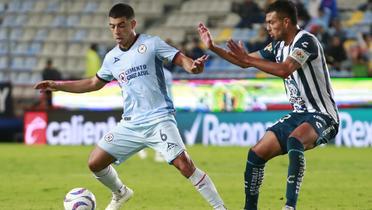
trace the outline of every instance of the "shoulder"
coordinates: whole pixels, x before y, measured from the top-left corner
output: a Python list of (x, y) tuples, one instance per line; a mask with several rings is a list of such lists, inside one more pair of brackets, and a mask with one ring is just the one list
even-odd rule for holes
[(110, 58), (116, 57), (120, 55), (121, 53), (122, 55), (123, 50), (122, 52), (117, 44), (115, 47), (114, 47), (105, 54), (105, 59)]
[(271, 42), (264, 48), (260, 50), (260, 54), (265, 58), (269, 57), (269, 55), (275, 56), (276, 54), (280, 49), (279, 49), (281, 45), (281, 41), (273, 41)]
[(142, 43), (155, 43), (161, 41), (160, 37), (147, 34), (141, 34), (139, 38), (139, 41)]
[(121, 51), (118, 45), (117, 45), (114, 47), (106, 53), (105, 57), (107, 58), (110, 57), (114, 57), (119, 54), (121, 53)]
[(312, 34), (304, 30), (301, 30), (296, 36), (294, 41), (294, 45), (298, 47), (307, 48), (317, 48), (317, 44), (318, 42), (316, 37)]

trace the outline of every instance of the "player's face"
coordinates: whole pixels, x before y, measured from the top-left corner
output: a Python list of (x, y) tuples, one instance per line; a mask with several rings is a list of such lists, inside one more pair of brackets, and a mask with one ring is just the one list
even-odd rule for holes
[(271, 12), (266, 14), (266, 28), (271, 38), (272, 38), (275, 40), (279, 40), (279, 41), (284, 39), (284, 37), (286, 26), (287, 25), (285, 20), (278, 15), (277, 12)]
[(109, 17), (109, 26), (113, 36), (116, 42), (119, 46), (124, 48), (129, 47), (133, 40), (135, 36), (135, 33), (134, 28), (137, 22), (133, 19), (128, 19), (124, 17), (116, 18)]

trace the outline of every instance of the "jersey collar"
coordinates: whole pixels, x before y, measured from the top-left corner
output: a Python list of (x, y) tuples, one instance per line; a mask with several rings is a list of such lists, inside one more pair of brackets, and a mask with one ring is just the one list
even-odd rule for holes
[(119, 49), (124, 52), (125, 52), (129, 50), (130, 50), (131, 47), (135, 44), (138, 39), (140, 35), (141, 34), (137, 34), (134, 40), (130, 46), (126, 49), (122, 48), (119, 46)]

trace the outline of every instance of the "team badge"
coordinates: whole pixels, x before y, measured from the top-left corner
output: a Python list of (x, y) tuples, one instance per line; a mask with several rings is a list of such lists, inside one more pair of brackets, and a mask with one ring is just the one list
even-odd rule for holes
[(109, 143), (113, 141), (114, 137), (115, 136), (111, 133), (109, 133), (104, 136), (104, 140)]
[(147, 48), (146, 45), (142, 44), (138, 47), (138, 52), (142, 54), (146, 52)]

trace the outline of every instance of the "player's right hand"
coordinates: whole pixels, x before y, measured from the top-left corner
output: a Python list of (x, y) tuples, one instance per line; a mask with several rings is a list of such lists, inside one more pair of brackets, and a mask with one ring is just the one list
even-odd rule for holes
[(208, 49), (209, 49), (214, 46), (214, 43), (211, 35), (209, 30), (203, 23), (199, 23), (198, 28), (199, 35), (201, 40)]
[(44, 80), (46, 81), (42, 81), (38, 83), (34, 86), (34, 89), (40, 89), (42, 91), (48, 90), (52, 91), (56, 91), (58, 90), (57, 87), (57, 83), (55, 81), (49, 80)]

